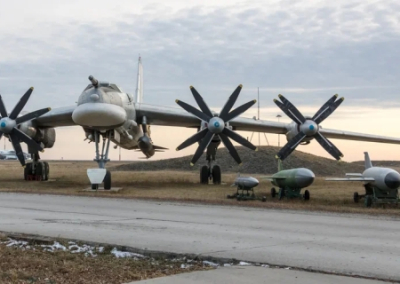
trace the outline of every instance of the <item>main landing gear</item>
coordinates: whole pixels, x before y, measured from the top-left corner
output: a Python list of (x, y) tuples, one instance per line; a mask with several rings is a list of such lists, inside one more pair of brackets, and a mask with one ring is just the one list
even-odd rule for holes
[(211, 167), (209, 166), (204, 165), (201, 169), (200, 172), (200, 183), (203, 184), (208, 184), (210, 179), (211, 180), (213, 181), (213, 184), (221, 184), (221, 169), (219, 165), (215, 165)]
[(41, 181), (47, 181), (49, 178), (49, 166), (48, 162), (41, 161), (39, 160), (40, 158), (38, 153), (34, 153), (30, 155), (32, 156), (32, 162), (26, 163), (26, 165), (24, 169), (24, 179), (34, 181), (32, 180)]
[[(93, 136), (95, 144), (96, 150), (96, 158), (93, 160), (97, 162), (99, 169), (88, 169), (88, 175), (91, 182), (91, 189), (95, 190), (99, 189), (99, 185), (103, 183), (105, 190), (111, 190), (111, 172), (105, 169), (105, 166), (108, 161), (110, 161), (108, 157), (110, 144), (111, 134), (111, 130), (104, 133), (100, 133), (99, 131), (93, 131)], [(101, 154), (99, 149), (100, 139), (100, 135), (103, 139), (102, 143)]]
[(221, 184), (221, 169), (219, 165), (212, 165), (215, 160), (217, 149), (220, 143), (220, 140), (213, 140), (207, 148), (207, 152), (206, 159), (208, 163), (208, 165), (204, 165), (200, 170), (200, 183), (203, 184), (208, 184), (210, 179), (211, 181), (212, 179), (213, 184)]

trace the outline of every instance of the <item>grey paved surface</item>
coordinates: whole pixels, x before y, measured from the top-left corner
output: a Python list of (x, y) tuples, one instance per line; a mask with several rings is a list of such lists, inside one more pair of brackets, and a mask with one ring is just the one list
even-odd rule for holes
[(215, 284), (233, 284), (265, 283), (284, 284), (297, 284), (301, 283), (308, 284), (335, 284), (339, 283), (344, 284), (383, 284), (387, 282), (332, 275), (299, 271), (280, 269), (274, 269), (258, 267), (251, 267), (235, 266), (237, 267), (221, 268), (210, 271), (202, 271), (182, 274), (136, 282), (131, 282), (131, 284), (137, 283), (142, 284), (198, 284), (202, 283)]
[(213, 206), (113, 199), (58, 196), (50, 195), (0, 194), (0, 230), (7, 231), (112, 243), (139, 248), (184, 253), (193, 253), (258, 262), (285, 265), (334, 272), (400, 280), (400, 223), (398, 219), (369, 217), (365, 216), (312, 213), (288, 211), (266, 210), (248, 208)]

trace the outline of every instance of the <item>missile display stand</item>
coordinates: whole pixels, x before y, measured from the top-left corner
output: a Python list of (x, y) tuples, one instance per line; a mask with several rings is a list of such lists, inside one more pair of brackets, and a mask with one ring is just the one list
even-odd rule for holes
[(394, 189), (386, 191), (387, 190), (382, 190), (369, 184), (365, 184), (364, 186), (365, 190), (365, 194), (362, 195), (357, 192), (354, 192), (353, 199), (355, 203), (358, 203), (360, 199), (364, 198), (364, 204), (366, 207), (370, 207), (373, 205), (380, 204), (384, 205), (385, 204), (398, 204), (399, 198), (398, 193), (398, 189)]
[(297, 188), (285, 187), (283, 188), (279, 188), (279, 189), (278, 193), (275, 188), (272, 188), (271, 191), (271, 197), (275, 198), (277, 194), (278, 195), (278, 199), (281, 200), (285, 197), (289, 199), (296, 198), (301, 198), (307, 201), (310, 199), (310, 194), (308, 190), (305, 190), (304, 194), (301, 194), (301, 189), (303, 188)]

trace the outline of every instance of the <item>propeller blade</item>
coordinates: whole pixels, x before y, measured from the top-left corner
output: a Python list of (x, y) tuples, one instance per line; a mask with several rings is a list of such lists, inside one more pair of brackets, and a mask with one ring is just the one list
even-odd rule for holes
[(192, 158), (190, 165), (192, 166), (196, 163), (203, 153), (205, 149), (209, 144), (212, 140), (215, 134), (211, 133), (213, 132), (208, 131), (206, 135), (198, 147), (193, 157)]
[(234, 91), (228, 99), (221, 111), (219, 116), (222, 120), (227, 121), (226, 119), (225, 119), (228, 114), (232, 108), (236, 101), (241, 91), (242, 87), (241, 83)]
[(316, 118), (324, 111), (325, 111), (326, 108), (330, 105), (335, 102), (335, 101), (338, 96), (336, 93), (335, 95), (330, 98), (314, 115), (312, 118), (312, 119), (314, 122)]
[(276, 157), (280, 159), (281, 160), (283, 160), (290, 155), (301, 142), (306, 136), (307, 135), (302, 132), (300, 132), (288, 142), (285, 145), (278, 153)]
[(337, 160), (340, 160), (343, 156), (343, 155), (339, 149), (330, 141), (326, 138), (319, 132), (317, 132), (314, 137), (325, 150), (332, 156)]
[(226, 122), (228, 122), (236, 117), (240, 115), (246, 111), (251, 107), (257, 102), (257, 100), (253, 100), (240, 106), (235, 109), (225, 116), (224, 118), (220, 117), (222, 119)]
[(18, 118), (17, 117), (24, 107), (29, 99), (29, 98), (32, 93), (34, 88), (32, 86), (21, 98), (12, 111), (9, 116), (9, 118), (14, 119)]
[(289, 117), (295, 122), (299, 125), (305, 122), (306, 120), (304, 117), (293, 104), (280, 94), (278, 95), (282, 102), (282, 103), (275, 99), (274, 100), (275, 104)]
[(335, 101), (338, 95), (334, 95), (333, 97), (324, 104), (318, 112), (314, 115), (312, 119), (313, 119), (315, 123), (319, 124), (328, 117), (335, 111), (337, 107), (339, 107), (342, 102), (344, 101), (344, 97), (342, 97), (339, 99)]
[(225, 134), (220, 133), (219, 135), (223, 143), (228, 150), (230, 154), (236, 162), (240, 165), (242, 162), (237, 151), (229, 139)]
[(16, 154), (18, 159), (22, 166), (25, 166), (25, 157), (24, 157), (22, 149), (18, 139), (19, 138), (15, 136), (14, 133), (11, 132), (9, 135), (11, 141)]
[(16, 118), (16, 123), (17, 125), (24, 122), (29, 121), (38, 117), (39, 117), (44, 114), (50, 111), (52, 109), (50, 108), (44, 108), (24, 115)]
[(225, 127), (222, 133), (226, 135), (238, 143), (252, 150), (256, 151), (258, 150), (256, 146), (255, 146), (250, 142), (238, 134), (231, 130), (226, 127)]
[(190, 86), (190, 89), (198, 105), (203, 112), (205, 114), (209, 116), (209, 117), (213, 117), (213, 115), (211, 111), (207, 105), (202, 97), (193, 86)]
[(204, 128), (204, 129), (196, 133), (190, 137), (181, 144), (176, 148), (177, 151), (181, 150), (199, 141), (205, 137), (208, 131), (208, 128)]
[(43, 149), (39, 144), (30, 137), (18, 129), (16, 128), (14, 128), (11, 133), (14, 137), (14, 138), (19, 139), (16, 141), (20, 142), (18, 141), (20, 140), (24, 142), (30, 147), (35, 150), (40, 151), (44, 150)]
[(0, 97), (0, 113), (1, 117), (7, 117), (8, 115), (6, 109), (6, 108), (2, 99), (1, 94)]
[(211, 119), (211, 117), (202, 112), (190, 105), (186, 103), (179, 100), (176, 100), (176, 103), (188, 112), (199, 118), (199, 119), (204, 121), (207, 122)]

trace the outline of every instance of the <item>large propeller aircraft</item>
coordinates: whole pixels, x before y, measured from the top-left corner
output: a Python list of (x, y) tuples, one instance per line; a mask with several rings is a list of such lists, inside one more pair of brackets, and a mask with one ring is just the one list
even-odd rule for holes
[[(122, 91), (116, 84), (100, 81), (89, 75), (90, 83), (80, 95), (76, 105), (54, 109), (46, 108), (24, 115), (18, 116), (31, 95), (33, 88), (29, 89), (9, 115), (1, 98), (0, 101), (0, 136), (4, 136), (11, 140), (21, 165), (26, 166), (24, 171), (25, 179), (47, 180), (49, 176), (49, 164), (40, 160), (39, 152), (46, 148), (52, 148), (56, 140), (55, 128), (65, 126), (82, 126), (87, 140), (95, 144), (97, 169), (88, 169), (88, 175), (93, 189), (97, 189), (103, 183), (105, 189), (111, 189), (111, 173), (105, 169), (108, 158), (110, 142), (127, 150), (141, 150), (147, 159), (166, 148), (153, 145), (149, 132), (150, 125), (196, 128), (196, 133), (178, 146), (177, 151), (198, 142), (199, 145), (191, 161), (192, 165), (196, 163), (205, 150), (208, 164), (202, 167), (200, 172), (201, 182), (207, 184), (210, 178), (215, 183), (221, 183), (221, 169), (216, 163), (217, 149), (221, 142), (226, 146), (235, 161), (240, 164), (241, 160), (230, 139), (253, 150), (258, 149), (235, 131), (247, 131), (280, 134), (285, 134), (289, 142), (277, 155), (282, 159), (286, 158), (300, 143), (307, 144), (314, 138), (332, 155), (337, 159), (343, 155), (327, 138), (399, 144), (400, 139), (388, 137), (321, 128), (319, 124), (325, 119), (339, 106), (343, 99), (336, 100), (336, 96), (332, 97), (312, 118), (305, 117), (284, 97), (280, 95), (281, 102), (275, 102), (294, 122), (289, 124), (241, 117), (238, 117), (254, 104), (255, 99), (232, 110), (242, 88), (238, 86), (229, 98), (220, 113), (213, 112), (206, 104), (195, 88), (190, 88), (199, 109), (179, 100), (175, 102), (185, 110), (177, 108), (151, 105), (143, 103), (143, 67), (139, 57), (138, 70), (138, 79), (136, 97)], [(21, 147), (20, 142), (25, 142), (32, 157), (32, 162), (26, 163)]]

